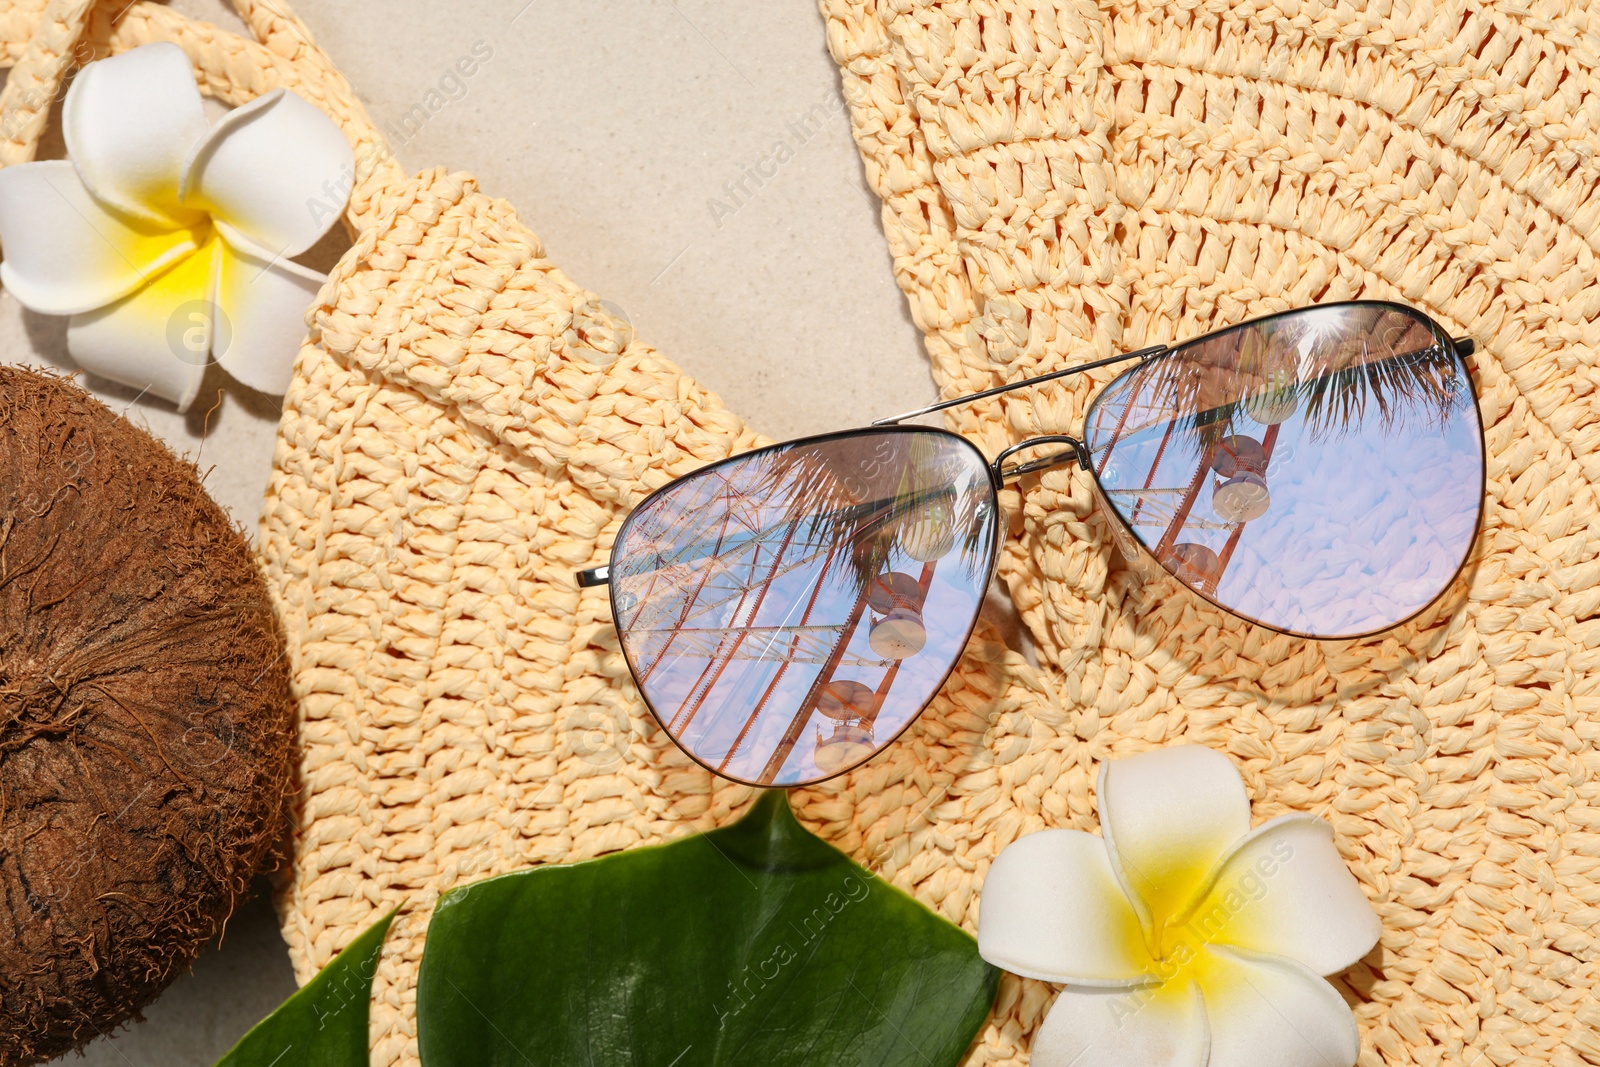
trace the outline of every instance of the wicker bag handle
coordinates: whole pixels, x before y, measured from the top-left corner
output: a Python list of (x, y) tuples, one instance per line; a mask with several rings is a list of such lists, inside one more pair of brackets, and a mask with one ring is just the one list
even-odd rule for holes
[(185, 17), (164, 6), (143, 0), (130, 4), (75, 0), (18, 0), (15, 9), (0, 18), (0, 57), (15, 62), (0, 98), (0, 165), (29, 161), (35, 156), (51, 105), (71, 68), (89, 60), (162, 40), (179, 45), (191, 59), (201, 90), (234, 107), (279, 88), (292, 90), (326, 112), (351, 141), (357, 163), (348, 216), (357, 232), (368, 228), (383, 189), (400, 184), (406, 176), (349, 84), (283, 0), (232, 0), (255, 41)]

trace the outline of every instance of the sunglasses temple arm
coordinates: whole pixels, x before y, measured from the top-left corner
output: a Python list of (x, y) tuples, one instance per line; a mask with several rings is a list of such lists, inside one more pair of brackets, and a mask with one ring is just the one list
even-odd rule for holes
[[(1093, 361), (1068, 368), (943, 401), (915, 410), (873, 421), (872, 426), (894, 425), (953, 407), (986, 399), (1015, 390), (1038, 385), (1080, 373), (1129, 361), (1150, 359), (1167, 352), (1171, 346), (1155, 345), (1146, 348)], [(1475, 351), (1475, 343), (1470, 337), (1450, 338), (1456, 354), (1464, 359)]]
[(1138, 351), (1112, 356), (1031, 378), (1025, 379), (972, 394), (943, 401), (912, 411), (874, 421), (871, 426), (888, 426), (957, 406), (982, 400), (1016, 390), (1041, 384), (1087, 371), (1131, 361), (1151, 358), (1167, 351), (1168, 345), (1155, 345)]

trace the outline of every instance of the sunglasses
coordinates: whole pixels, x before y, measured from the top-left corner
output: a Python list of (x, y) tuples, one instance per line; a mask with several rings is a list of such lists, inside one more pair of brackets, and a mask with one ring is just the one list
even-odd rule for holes
[[(625, 518), (606, 566), (578, 574), (580, 587), (607, 584), (622, 651), (650, 712), (688, 756), (720, 776), (756, 786), (801, 786), (843, 773), (872, 757), (905, 730), (942, 687), (971, 635), (996, 567), (1001, 536), (1000, 488), (1023, 475), (1073, 463), (1088, 473), (1121, 555), (1141, 569), (1153, 563), (1207, 601), (1249, 623), (1308, 639), (1353, 639), (1393, 629), (1427, 609), (1450, 588), (1468, 561), (1486, 495), (1483, 429), (1466, 357), (1475, 349), (1416, 310), (1393, 303), (1361, 301), (1304, 308), (1260, 318), (1179, 344), (1159, 345), (950, 400), (850, 430), (768, 446), (709, 465), (659, 488)], [(1131, 364), (1093, 397), (1080, 436), (1044, 435), (1011, 446), (992, 461), (957, 433), (904, 423), (955, 406), (1117, 364)]]

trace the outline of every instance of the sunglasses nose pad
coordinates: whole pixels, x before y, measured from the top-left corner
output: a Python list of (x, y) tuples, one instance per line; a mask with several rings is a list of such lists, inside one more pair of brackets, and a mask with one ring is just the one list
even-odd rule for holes
[(1111, 535), (1112, 544), (1128, 569), (1144, 584), (1154, 579), (1159, 573), (1147, 551), (1143, 550), (1125, 524), (1120, 521), (1097, 479), (1091, 478), (1096, 505), (1102, 522)]

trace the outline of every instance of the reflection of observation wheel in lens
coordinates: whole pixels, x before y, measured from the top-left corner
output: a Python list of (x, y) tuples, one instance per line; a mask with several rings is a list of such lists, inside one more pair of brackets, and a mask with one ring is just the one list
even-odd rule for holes
[(814, 760), (820, 770), (830, 773), (846, 767), (870, 754), (873, 739), (870, 719), (875, 713), (876, 693), (869, 687), (855, 680), (837, 679), (825, 686), (815, 706), (820, 714), (834, 722), (830, 736), (824, 737), (820, 728), (816, 729)]
[(1264, 445), (1252, 437), (1236, 434), (1221, 438), (1213, 454), (1212, 469), (1225, 480), (1213, 488), (1213, 511), (1223, 522), (1240, 523), (1260, 518), (1269, 509), (1270, 497), (1265, 477), (1268, 459)]
[(1237, 434), (1232, 434), (1219, 439), (1211, 461), (1212, 469), (1224, 479), (1231, 478), (1242, 471), (1264, 475), (1267, 467), (1267, 458), (1264, 445), (1253, 437)]
[(1175, 575), (1188, 584), (1198, 588), (1216, 580), (1221, 571), (1221, 559), (1212, 549), (1197, 543), (1180, 543), (1173, 546), (1167, 563)]
[(880, 615), (886, 615), (897, 608), (905, 608), (919, 613), (922, 609), (925, 598), (921, 585), (915, 577), (902, 572), (887, 572), (874, 578), (867, 592), (869, 606)]
[(1212, 508), (1218, 518), (1227, 523), (1243, 523), (1257, 519), (1266, 513), (1270, 504), (1270, 494), (1265, 480), (1261, 475), (1246, 471), (1242, 471), (1226, 481), (1216, 485), (1213, 490)]
[(813, 758), (819, 770), (825, 774), (832, 774), (862, 761), (872, 754), (874, 747), (872, 731), (867, 725), (840, 723), (835, 725), (831, 734), (826, 738), (817, 730), (815, 748)]
[(817, 710), (823, 715), (836, 721), (843, 722), (865, 718), (872, 713), (875, 694), (871, 688), (859, 682), (845, 679), (836, 679), (825, 686), (817, 701)]
[(869, 631), (869, 644), (873, 651), (887, 659), (898, 661), (908, 659), (921, 651), (926, 643), (926, 631), (921, 614), (908, 608), (896, 607), (882, 618), (874, 622)]
[(1268, 370), (1260, 387), (1247, 395), (1243, 403), (1245, 411), (1251, 419), (1265, 426), (1283, 423), (1295, 415), (1299, 407), (1297, 393), (1298, 383), (1293, 368), (1279, 366)]
[(913, 560), (924, 563), (938, 560), (951, 553), (956, 541), (954, 518), (950, 499), (943, 496), (928, 501), (906, 518), (900, 527), (898, 537), (900, 548)]

